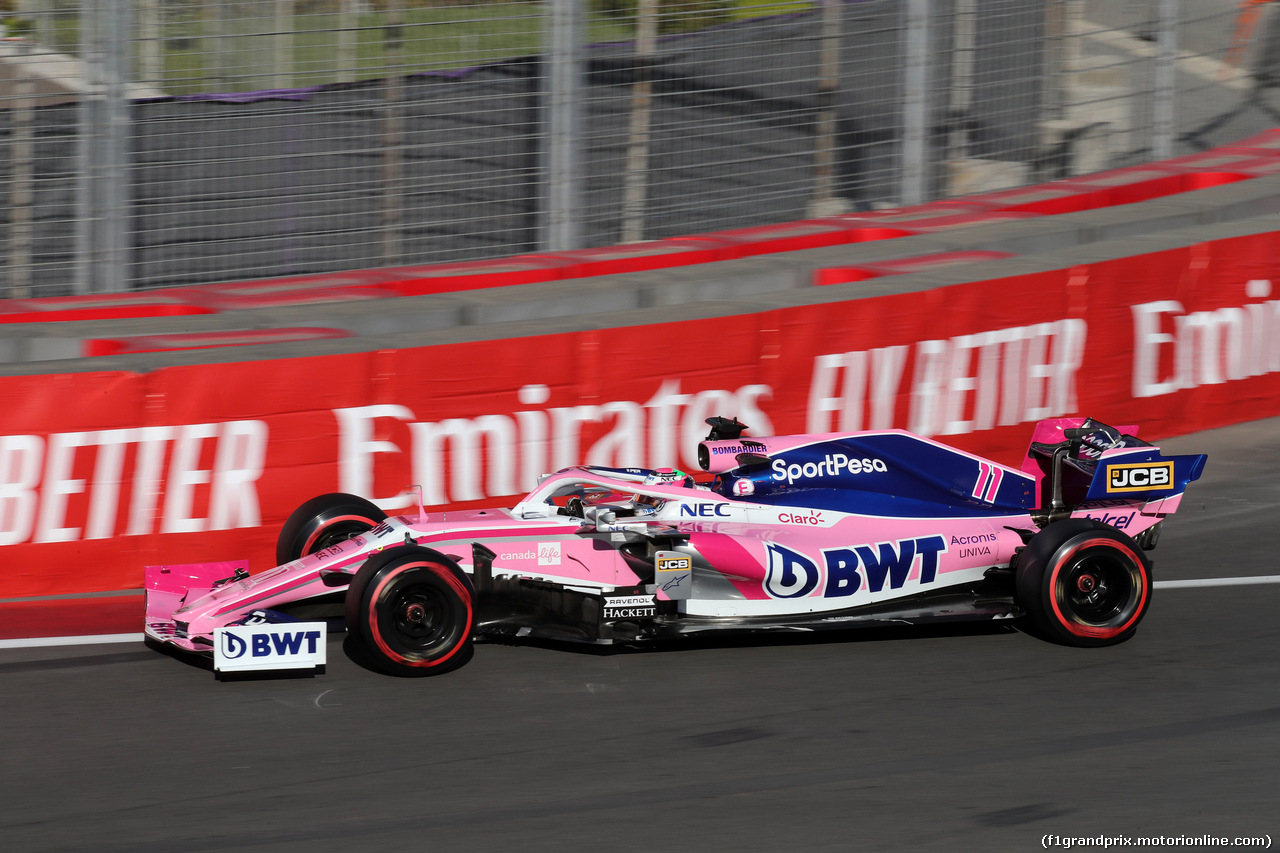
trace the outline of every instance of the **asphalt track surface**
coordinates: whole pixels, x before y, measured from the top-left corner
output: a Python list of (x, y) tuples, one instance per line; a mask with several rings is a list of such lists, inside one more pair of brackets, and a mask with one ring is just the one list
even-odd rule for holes
[[(544, 646), (480, 646), (468, 667), (435, 679), (396, 679), (361, 669), (341, 652), (342, 636), (330, 637), (328, 672), (318, 677), (218, 682), (211, 673), (136, 644), (0, 650), (0, 847), (7, 851), (361, 851), (365, 850), (666, 851), (1040, 850), (1043, 836), (1280, 836), (1275, 793), (1280, 784), (1280, 584), (1159, 591), (1137, 637), (1120, 647), (1086, 651), (1055, 646), (1006, 627), (908, 629), (750, 644), (706, 644), (670, 651), (599, 654)], [(1277, 509), (1280, 505), (1280, 419), (1174, 439), (1166, 448), (1210, 453), (1206, 475), (1191, 490), (1155, 554), (1159, 580), (1276, 574)]]

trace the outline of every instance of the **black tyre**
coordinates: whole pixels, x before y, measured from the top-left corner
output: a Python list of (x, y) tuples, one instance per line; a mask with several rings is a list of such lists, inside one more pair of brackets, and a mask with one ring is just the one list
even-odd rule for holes
[(292, 513), (283, 526), (277, 540), (276, 553), (277, 566), (333, 545), (373, 528), (387, 518), (384, 512), (368, 500), (346, 493), (331, 493), (312, 498), (301, 505)]
[(346, 594), (345, 611), (347, 629), (376, 668), (395, 675), (416, 676), (437, 674), (455, 669), (470, 660), (474, 619), (474, 591), (469, 579), (448, 557), (425, 548), (404, 546), (390, 549), (370, 558), (355, 575)]
[(1051, 639), (1072, 646), (1095, 647), (1120, 643), (1132, 636), (1149, 606), (1152, 596), (1151, 565), (1139, 546), (1127, 535), (1104, 523), (1089, 519), (1071, 519), (1051, 524), (1034, 536), (1019, 558), (1016, 578), (1017, 598), (1037, 629)]

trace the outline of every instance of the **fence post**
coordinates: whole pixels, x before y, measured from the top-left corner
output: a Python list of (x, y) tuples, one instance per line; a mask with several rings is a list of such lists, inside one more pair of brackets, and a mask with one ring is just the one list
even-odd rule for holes
[(164, 8), (159, 0), (138, 0), (139, 17), (139, 42), (140, 56), (138, 77), (140, 82), (159, 88), (163, 87), (165, 81), (164, 60), (163, 22)]
[(836, 120), (835, 103), (840, 80), (839, 75), (840, 48), (843, 0), (815, 0), (821, 4), (821, 34), (820, 38), (817, 103), (818, 109), (815, 128), (814, 173), (814, 189), (808, 212), (812, 216), (832, 215), (843, 211), (836, 209), (835, 176)]
[(903, 134), (900, 195), (902, 205), (922, 204), (926, 199), (927, 185), (927, 114), (929, 22), (930, 0), (906, 0), (905, 65), (903, 81)]
[(581, 166), (580, 126), (582, 0), (551, 0), (545, 20), (547, 53), (546, 144), (546, 181), (547, 185), (545, 246), (547, 251), (565, 251), (582, 247), (577, 169)]
[(1157, 49), (1154, 92), (1152, 152), (1155, 160), (1170, 159), (1174, 153), (1176, 82), (1176, 61), (1178, 16), (1178, 0), (1159, 0), (1157, 15)]
[(228, 68), (228, 42), (231, 37), (230, 27), (225, 26), (229, 17), (224, 12), (224, 5), (232, 17), (239, 10), (234, 0), (201, 0), (201, 13), (202, 19), (201, 38), (210, 42), (207, 54), (211, 54), (212, 58), (205, 58), (205, 78), (211, 78), (217, 87), (216, 91), (231, 91), (220, 87), (230, 84), (230, 74)]
[(641, 241), (644, 237), (645, 213), (647, 189), (647, 171), (651, 140), (652, 74), (651, 64), (656, 45), (658, 0), (638, 0), (637, 26), (627, 155), (624, 176), (623, 218), (620, 241), (625, 243)]
[(129, 138), (131, 133), (127, 88), (130, 57), (131, 3), (127, 0), (86, 0), (83, 8), (82, 49), (85, 89), (79, 105), (76, 267), (75, 291), (79, 293), (118, 292), (127, 289), (132, 216)]
[(949, 159), (960, 160), (969, 157), (969, 137), (968, 128), (973, 104), (974, 74), (976, 46), (976, 30), (977, 0), (956, 0), (953, 25), (953, 44), (951, 67), (951, 85), (949, 115), (950, 130), (947, 142)]
[(55, 0), (19, 0), (17, 7), (19, 16), (33, 20), (34, 24), (34, 32), (30, 35), (37, 43), (52, 50), (57, 48), (54, 28), (56, 8)]
[[(10, 109), (12, 126), (10, 148), (12, 183), (10, 194), (11, 213), (9, 235), (9, 267), (8, 298), (25, 298), (31, 296), (33, 253), (33, 240), (34, 162), (33, 155), (34, 83), (29, 68), (22, 63), (14, 63), (17, 75), (13, 88), (14, 100)], [(32, 52), (30, 42), (16, 42), (19, 57), (29, 58)]]
[(359, 22), (356, 8), (358, 0), (340, 0), (338, 32), (338, 82), (351, 82), (355, 80), (358, 57), (357, 27)]
[(274, 16), (275, 26), (273, 58), (274, 70), (272, 88), (281, 89), (289, 88), (292, 84), (294, 33), (295, 25), (293, 0), (275, 0)]
[(388, 0), (386, 9), (387, 23), (384, 32), (383, 66), (385, 75), (383, 88), (382, 169), (383, 174), (382, 199), (382, 264), (393, 265), (399, 262), (402, 249), (401, 241), (402, 213), (401, 174), (401, 126), (403, 18), (403, 0)]

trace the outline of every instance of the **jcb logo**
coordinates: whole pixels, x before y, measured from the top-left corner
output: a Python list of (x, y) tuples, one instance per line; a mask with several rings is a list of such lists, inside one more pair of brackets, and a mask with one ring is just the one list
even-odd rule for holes
[(657, 567), (659, 571), (679, 571), (691, 569), (691, 560), (686, 557), (663, 557), (658, 560)]
[(1166, 489), (1172, 487), (1173, 462), (1163, 463), (1115, 464), (1107, 466), (1107, 493), (1144, 491)]

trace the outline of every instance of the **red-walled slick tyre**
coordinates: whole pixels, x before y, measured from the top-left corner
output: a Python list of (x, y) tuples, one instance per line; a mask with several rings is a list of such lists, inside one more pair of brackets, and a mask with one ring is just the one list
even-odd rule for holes
[(357, 573), (346, 593), (345, 613), (348, 632), (356, 639), (375, 667), (391, 674), (413, 676), (438, 674), (458, 668), (471, 658), (474, 617), (474, 590), (468, 578), (448, 557), (419, 546), (400, 546), (370, 557)]
[(1109, 525), (1090, 519), (1071, 519), (1053, 523), (1034, 536), (1018, 560), (1016, 582), (1018, 602), (1037, 628), (1051, 639), (1069, 645), (1085, 647), (1105, 646), (1123, 642), (1132, 636), (1150, 604), (1152, 595), (1151, 564), (1134, 540)]
[(383, 511), (366, 499), (343, 493), (332, 493), (315, 497), (302, 504), (292, 513), (283, 526), (277, 540), (276, 555), (277, 566), (288, 563), (302, 556), (319, 551), (373, 528), (388, 517)]

